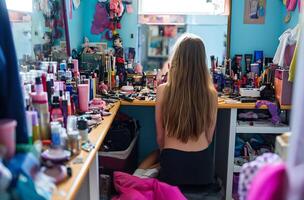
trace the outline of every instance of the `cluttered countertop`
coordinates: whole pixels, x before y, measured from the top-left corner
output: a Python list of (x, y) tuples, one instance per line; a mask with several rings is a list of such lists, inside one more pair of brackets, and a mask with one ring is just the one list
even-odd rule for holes
[(119, 109), (120, 103), (116, 102), (110, 110), (111, 114), (110, 116), (104, 116), (102, 123), (95, 128), (89, 133), (89, 140), (95, 144), (95, 148), (88, 152), (81, 150), (78, 156), (69, 161), (68, 164), (72, 171), (72, 176), (68, 179), (58, 185), (53, 195), (53, 199), (74, 199), (86, 176), (89, 170), (90, 166), (102, 143), (115, 117), (115, 116)]

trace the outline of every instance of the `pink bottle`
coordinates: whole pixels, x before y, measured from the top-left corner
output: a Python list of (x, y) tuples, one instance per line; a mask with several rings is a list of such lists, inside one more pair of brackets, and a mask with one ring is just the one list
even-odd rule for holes
[(88, 96), (89, 92), (89, 85), (87, 84), (78, 84), (78, 90), (79, 106), (79, 110), (82, 112), (86, 112), (88, 111), (88, 107), (89, 101), (88, 103), (89, 94)]
[(78, 59), (73, 59), (72, 61), (74, 66), (73, 73), (74, 73), (74, 77), (78, 77), (79, 75), (79, 74)]
[(17, 125), (17, 124), (16, 120), (6, 119), (0, 119), (0, 145), (4, 145), (6, 147), (6, 151), (5, 158), (7, 158), (8, 159), (13, 157), (15, 153), (16, 146), (15, 145), (15, 129)]
[(54, 121), (55, 121), (63, 123), (64, 119), (63, 120), (63, 115), (62, 111), (60, 107), (59, 97), (58, 96), (54, 96), (53, 99), (51, 114), (51, 120)]

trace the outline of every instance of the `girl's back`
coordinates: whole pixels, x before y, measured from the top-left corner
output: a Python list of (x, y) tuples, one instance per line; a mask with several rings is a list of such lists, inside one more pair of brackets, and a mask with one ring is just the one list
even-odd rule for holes
[(217, 107), (217, 94), (212, 83), (206, 62), (206, 56), (204, 44), (201, 39), (193, 35), (185, 35), (180, 38), (176, 44), (173, 55), (167, 83), (158, 87), (157, 91), (156, 112), (157, 140), (161, 150), (160, 161), (160, 180), (175, 185), (198, 185), (212, 183), (213, 179), (213, 150), (208, 147), (212, 141), (214, 129), (216, 121)]
[(187, 151), (197, 151), (202, 150), (208, 147), (212, 140), (216, 120), (217, 106), (217, 95), (212, 82), (206, 62), (206, 56), (204, 44), (199, 37), (192, 35), (185, 35), (178, 40), (174, 49), (168, 81), (167, 83), (159, 86), (157, 92), (156, 114), (157, 136), (158, 142), (161, 148), (172, 148)]

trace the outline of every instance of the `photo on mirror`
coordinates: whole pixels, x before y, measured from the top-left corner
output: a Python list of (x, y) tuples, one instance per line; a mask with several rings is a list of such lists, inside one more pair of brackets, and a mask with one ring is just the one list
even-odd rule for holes
[(265, 22), (265, 16), (266, 4), (266, 0), (245, 0), (244, 20), (244, 24), (264, 24)]

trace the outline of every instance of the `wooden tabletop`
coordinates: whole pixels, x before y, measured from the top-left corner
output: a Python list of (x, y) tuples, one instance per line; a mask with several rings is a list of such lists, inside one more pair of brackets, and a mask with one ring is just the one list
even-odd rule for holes
[[(219, 98), (218, 104), (218, 108), (221, 109), (255, 109), (255, 103), (241, 103), (236, 101), (232, 101), (229, 99)], [(150, 101), (138, 100), (136, 99), (132, 102), (125, 101), (123, 100), (121, 101), (121, 105), (126, 106), (155, 106), (155, 101)], [(291, 105), (281, 105), (281, 109), (284, 110), (289, 110), (291, 109)], [(263, 106), (259, 109), (267, 109), (267, 107), (265, 106)]]
[(95, 144), (95, 148), (90, 152), (88, 152), (81, 150), (80, 154), (76, 157), (82, 157), (84, 163), (80, 164), (74, 164), (73, 161), (75, 158), (68, 162), (68, 164), (72, 169), (72, 177), (58, 185), (56, 190), (53, 195), (52, 199), (56, 200), (60, 200), (64, 199), (66, 200), (70, 199), (74, 199), (84, 180), (84, 179), (88, 173), (90, 166), (100, 147), (117, 113), (120, 106), (120, 102), (115, 103), (114, 107), (110, 110), (112, 114), (110, 116), (104, 117), (104, 119), (100, 125), (89, 133), (89, 138), (92, 143)]

